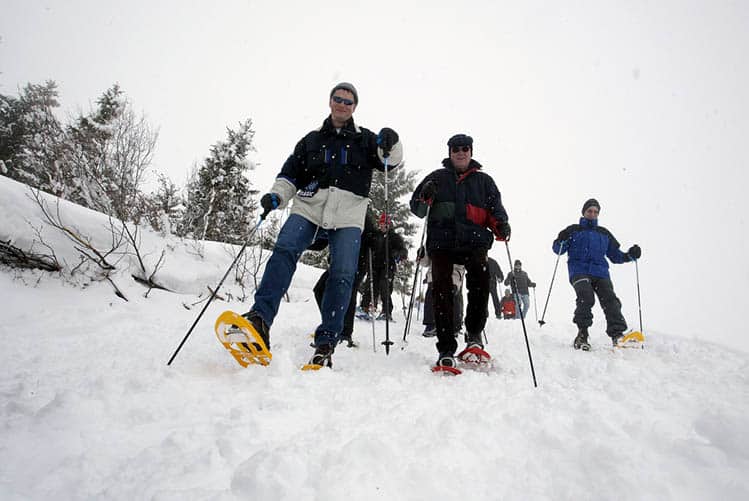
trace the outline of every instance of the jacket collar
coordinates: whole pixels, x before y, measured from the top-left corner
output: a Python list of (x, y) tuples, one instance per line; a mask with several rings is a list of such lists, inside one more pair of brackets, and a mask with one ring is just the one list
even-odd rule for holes
[[(361, 133), (360, 129), (355, 123), (352, 117), (347, 121), (341, 129), (340, 134), (344, 136), (349, 137), (354, 136)], [(335, 135), (337, 133), (336, 129), (333, 125), (329, 115), (324, 121), (322, 125), (319, 130), (323, 133), (331, 135)]]
[(458, 178), (458, 182), (460, 182), (471, 174), (481, 169), (482, 165), (478, 162), (473, 159), (470, 160), (468, 167), (465, 172), (459, 174), (456, 170), (450, 158), (446, 158), (442, 160), (442, 164), (445, 168), (449, 170)]
[(584, 228), (596, 228), (598, 225), (598, 221), (597, 219), (591, 220), (586, 219), (585, 217), (581, 217), (580, 220), (580, 226)]

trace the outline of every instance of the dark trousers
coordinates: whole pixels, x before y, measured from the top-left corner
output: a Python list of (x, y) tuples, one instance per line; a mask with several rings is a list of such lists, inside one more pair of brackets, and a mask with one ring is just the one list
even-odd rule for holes
[(440, 354), (448, 353), (453, 355), (457, 348), (457, 342), (454, 336), (455, 329), (454, 320), (454, 299), (452, 278), (453, 264), (464, 265), (466, 270), (467, 304), (465, 319), (465, 326), (468, 338), (480, 337), (481, 333), (485, 326), (488, 313), (489, 281), (489, 273), (487, 267), (487, 249), (455, 249), (453, 250), (435, 250), (430, 253), (434, 291), (435, 319), (438, 340), (437, 347)]
[[(344, 318), (343, 330), (339, 337), (346, 339), (350, 339), (353, 331), (355, 308), (356, 304), (356, 298), (362, 278), (361, 274), (358, 271), (355, 276), (350, 300)], [(319, 309), (322, 307), (322, 300), (329, 276), (327, 269), (320, 277), (313, 288), (314, 295)]]
[[(426, 326), (435, 326), (434, 301), (433, 283), (429, 283), (424, 298), (424, 309), (423, 324)], [(462, 327), (463, 321), (463, 304), (462, 289), (458, 288), (453, 285), (454, 297), (454, 328), (456, 332)]]
[[(372, 291), (373, 287), (371, 286), (370, 282), (372, 278), (370, 274), (366, 272), (366, 278), (363, 282), (359, 288), (362, 296), (360, 306), (364, 311), (368, 311), (372, 302)], [(374, 294), (377, 294), (376, 290)], [(376, 289), (376, 287), (373, 288)], [(375, 303), (376, 306), (376, 300)]]
[(497, 289), (497, 284), (496, 280), (490, 280), (490, 289), (489, 289), (496, 317), (498, 317), (502, 314), (500, 300)]
[(623, 333), (627, 328), (626, 322), (621, 312), (621, 303), (614, 291), (611, 279), (580, 275), (572, 277), (571, 282), (576, 294), (576, 306), (573, 321), (579, 328), (587, 328), (591, 326), (593, 319), (592, 308), (595, 303), (595, 296), (597, 295), (605, 316), (607, 325), (606, 331), (609, 337)]
[(384, 312), (387, 304), (388, 316), (392, 317), (393, 306), (392, 301), (392, 294), (394, 279), (394, 270), (389, 271), (387, 277), (384, 269), (375, 271), (375, 293), (374, 304), (377, 305), (378, 299), (382, 301), (382, 312)]

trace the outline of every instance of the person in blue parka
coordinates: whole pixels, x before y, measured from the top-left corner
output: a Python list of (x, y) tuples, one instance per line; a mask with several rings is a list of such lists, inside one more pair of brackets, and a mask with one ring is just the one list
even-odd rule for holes
[(576, 292), (576, 305), (573, 321), (578, 326), (578, 333), (573, 343), (575, 349), (589, 350), (588, 329), (592, 324), (593, 318), (592, 309), (597, 295), (605, 315), (607, 326), (606, 331), (615, 347), (627, 328), (626, 322), (621, 312), (621, 303), (614, 291), (612, 282), (609, 275), (609, 265), (607, 259), (618, 264), (633, 261), (641, 257), (641, 248), (635, 244), (625, 253), (620, 250), (620, 245), (610, 231), (598, 224), (600, 205), (596, 199), (591, 198), (584, 203), (579, 223), (571, 225), (560, 231), (552, 246), (553, 251), (560, 255), (566, 252), (568, 256), (568, 269), (570, 282)]

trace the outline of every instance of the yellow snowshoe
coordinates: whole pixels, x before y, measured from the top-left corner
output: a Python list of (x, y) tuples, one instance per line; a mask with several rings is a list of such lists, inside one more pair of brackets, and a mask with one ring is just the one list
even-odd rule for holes
[(246, 318), (232, 311), (224, 311), (217, 319), (215, 325), (215, 332), (219, 341), (242, 367), (246, 367), (252, 364), (257, 364), (265, 366), (269, 365), (272, 355), (261, 335)]

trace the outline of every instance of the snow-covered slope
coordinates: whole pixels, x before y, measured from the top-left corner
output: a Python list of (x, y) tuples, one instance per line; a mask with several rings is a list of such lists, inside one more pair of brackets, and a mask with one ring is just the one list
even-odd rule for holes
[[(316, 324), (317, 312), (310, 288), (321, 271), (301, 266), (288, 303), (283, 303), (271, 333), (274, 358), (270, 367), (240, 368), (215, 340), (211, 323), (224, 308), (245, 311), (249, 304), (214, 302), (171, 366), (165, 364), (198, 313), (182, 307), (220, 276), (232, 257), (222, 249), (202, 260), (189, 252), (169, 254), (161, 279), (178, 284), (183, 294), (153, 291), (148, 295), (123, 272), (118, 282), (130, 301), (118, 299), (108, 284), (99, 282), (82, 289), (47, 273), (0, 270), (0, 344), (0, 499), (359, 499), (749, 499), (749, 356), (745, 353), (660, 332), (649, 332), (645, 350), (612, 350), (602, 332), (592, 335), (593, 352), (572, 351), (573, 328), (566, 319), (550, 319), (542, 329), (532, 318), (526, 323), (539, 386), (533, 386), (520, 322), (489, 319), (486, 332), (495, 364), (490, 372), (467, 371), (460, 377), (437, 377), (428, 370), (436, 355), (433, 340), (422, 338), (416, 324), (406, 345), (400, 341), (404, 321), (400, 313), (390, 330), (396, 344), (388, 357), (380, 346), (373, 353), (371, 324), (357, 321), (354, 337), (362, 344), (358, 349), (338, 348), (333, 369), (302, 373), (298, 367), (310, 357), (309, 336)], [(24, 204), (17, 187), (2, 179), (0, 238), (20, 241), (27, 231), (7, 203)], [(79, 212), (76, 223), (95, 229), (100, 214)], [(168, 247), (154, 235), (147, 236), (155, 247)], [(377, 322), (377, 342), (384, 338), (384, 324)], [(19, 212), (29, 218), (32, 206)]]

